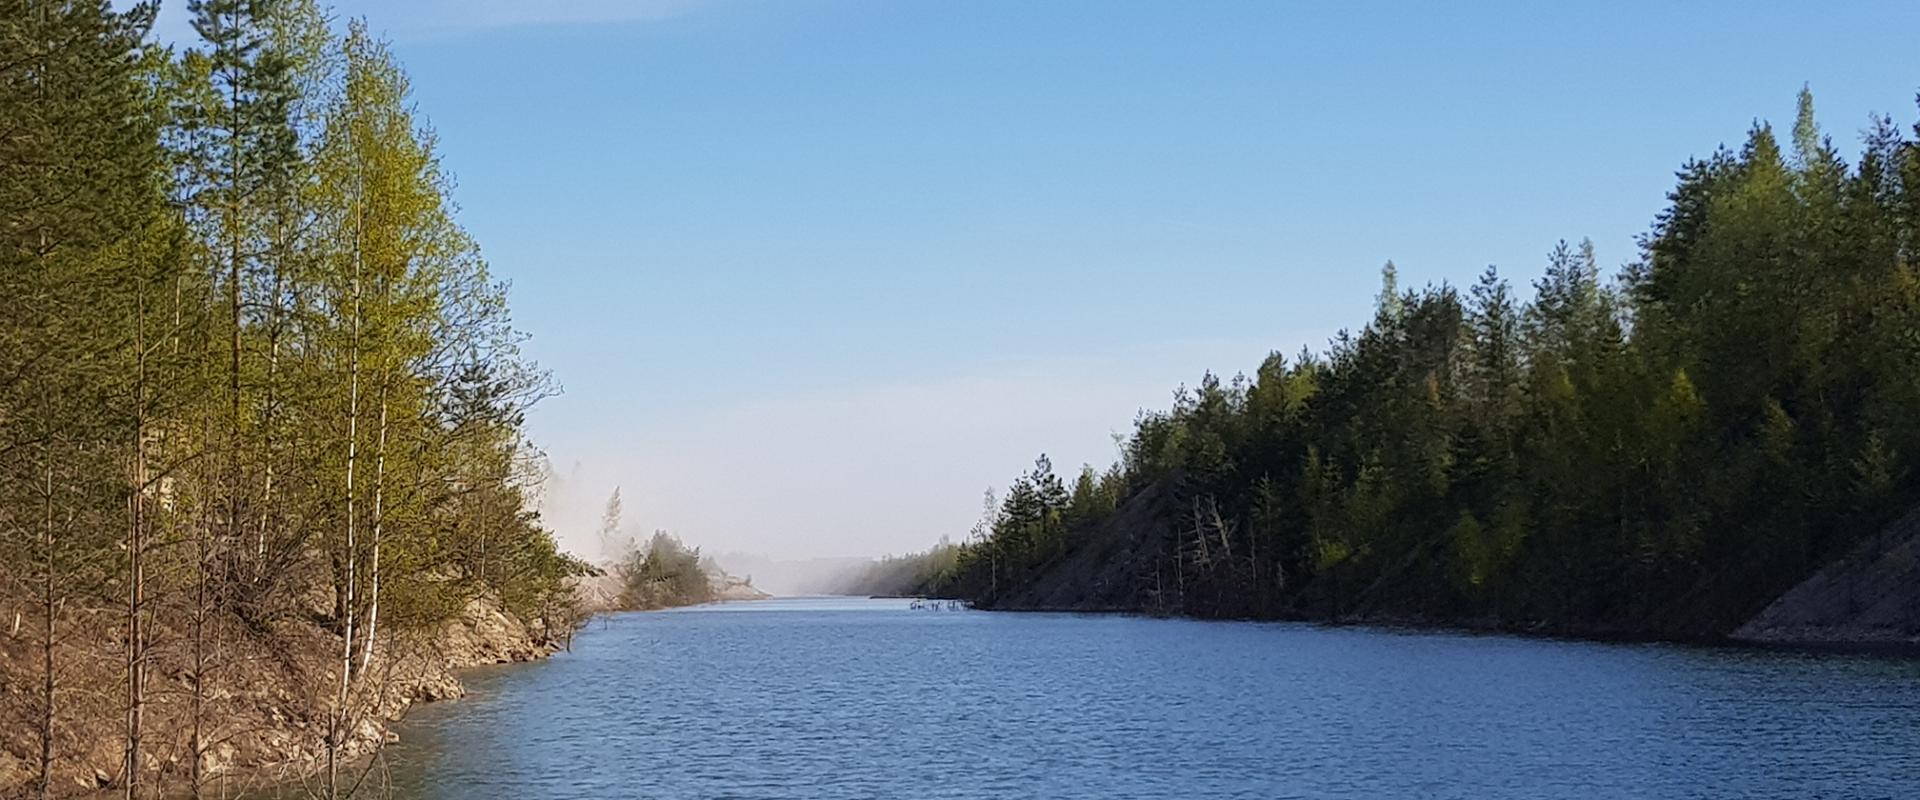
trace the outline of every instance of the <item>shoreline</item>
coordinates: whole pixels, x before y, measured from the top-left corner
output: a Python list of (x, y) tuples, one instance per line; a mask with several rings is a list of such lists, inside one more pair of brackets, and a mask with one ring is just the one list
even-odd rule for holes
[(1441, 621), (1389, 616), (1329, 618), (1294, 616), (1218, 618), (1156, 613), (1151, 610), (1120, 606), (975, 606), (969, 608), (993, 613), (1122, 616), (1214, 623), (1287, 623), (1334, 629), (1351, 628), (1406, 632), (1453, 633), (1474, 636), (1506, 636), (1525, 639), (1601, 644), (1663, 644), (1699, 648), (1814, 654), (1874, 656), (1908, 659), (1920, 658), (1920, 641), (1835, 640), (1766, 640), (1738, 638), (1733, 636), (1678, 636), (1614, 630), (1556, 630), (1486, 621)]
[[(1441, 622), (1400, 617), (1321, 619), (1301, 617), (1249, 618), (1211, 618), (1157, 614), (1135, 607), (1022, 607), (976, 608), (990, 612), (1138, 617), (1211, 623), (1281, 623), (1331, 629), (1351, 628), (1392, 633), (1449, 633), (1469, 637), (1502, 637), (1594, 644), (1666, 644), (1691, 648), (1907, 659), (1920, 657), (1920, 644), (1890, 642), (1806, 643), (1761, 642), (1725, 637), (1678, 638), (1616, 633), (1572, 633), (1470, 621)], [(571, 649), (562, 641), (542, 642), (531, 636), (514, 641), (498, 638), (486, 640), (506, 648), (484, 655), (475, 650), (462, 660), (442, 649), (439, 675), (424, 672), (414, 677), (395, 713), (383, 715), (378, 746), (353, 758), (356, 771), (402, 740), (407, 720), (414, 706), (452, 702), (469, 697), (466, 679), (474, 673), (498, 667), (542, 663)], [(286, 772), (292, 762), (254, 764), (209, 778), (208, 785), (225, 795), (253, 798), (308, 797), (318, 770)], [(700, 604), (647, 609), (600, 609), (578, 622), (572, 635), (587, 635), (594, 619), (617, 614), (657, 612), (698, 606), (760, 602), (781, 599), (770, 595), (756, 598), (722, 598)], [(67, 796), (95, 800), (120, 796), (120, 790), (108, 787)], [(159, 797), (184, 796), (185, 787), (168, 782)], [(899, 600), (913, 598), (848, 595), (855, 598)]]
[[(339, 640), (316, 625), (288, 625), (262, 639), (222, 638), (229, 659), (210, 676), (200, 771), (202, 796), (254, 797), (309, 796), (327, 772), (326, 738)], [(467, 695), (466, 675), (484, 667), (542, 661), (565, 649), (572, 635), (584, 634), (585, 626), (577, 623), (569, 634), (549, 635), (539, 621), (523, 621), (490, 596), (480, 596), (441, 624), (382, 639), (340, 750), (341, 765), (356, 772), (398, 740), (398, 731), (414, 706), (458, 699)], [(124, 766), (117, 719), (88, 706), (55, 746), (65, 768), (55, 776), (50, 796), (95, 800), (125, 795), (120, 776)], [(166, 798), (190, 796), (191, 722), (183, 708), (166, 707), (164, 716), (152, 716), (145, 730), (147, 765), (142, 782), (142, 795)], [(105, 642), (73, 642), (68, 663), (117, 665), (117, 661), (89, 661), (84, 653), (107, 650)], [(102, 678), (119, 680), (107, 671), (70, 674), (69, 692), (82, 692)], [(0, 797), (30, 796), (32, 784), (12, 781), (0, 786)], [(155, 669), (154, 683), (177, 683), (183, 676), (170, 670)], [(30, 778), (23, 770), (9, 777)]]

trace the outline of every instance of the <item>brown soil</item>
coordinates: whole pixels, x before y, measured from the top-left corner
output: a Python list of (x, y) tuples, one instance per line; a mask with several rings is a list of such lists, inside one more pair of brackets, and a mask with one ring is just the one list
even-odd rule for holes
[[(228, 618), (207, 631), (209, 657), (203, 694), (201, 770), (206, 795), (229, 796), (266, 785), (311, 778), (326, 768), (325, 740), (339, 676), (340, 638), (309, 621), (285, 621), (262, 632)], [(431, 629), (383, 638), (369, 671), (361, 678), (363, 705), (371, 710), (352, 729), (342, 759), (358, 762), (393, 738), (392, 726), (412, 704), (457, 697), (464, 693), (456, 672), (469, 666), (541, 659), (557, 647), (543, 632), (483, 597), (469, 603), (456, 618)], [(120, 620), (103, 611), (97, 619), (68, 619), (57, 630), (58, 695), (52, 794), (57, 797), (88, 797), (122, 784), (125, 758), (125, 651)], [(193, 664), (191, 642), (178, 627), (155, 633), (147, 690), (142, 779), (151, 793), (178, 794), (187, 789), (192, 750)], [(16, 632), (10, 612), (0, 629), (0, 798), (32, 795), (39, 761), (40, 650), (26, 623)]]

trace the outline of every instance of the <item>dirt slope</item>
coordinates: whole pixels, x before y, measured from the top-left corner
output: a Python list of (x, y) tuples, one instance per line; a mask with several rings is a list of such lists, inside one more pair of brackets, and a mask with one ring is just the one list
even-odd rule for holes
[[(219, 640), (219, 659), (209, 667), (206, 700), (206, 748), (202, 765), (212, 794), (229, 796), (268, 784), (309, 776), (324, 764), (323, 740), (337, 674), (339, 639), (311, 622), (291, 619), (262, 632), (223, 618), (210, 637)], [(375, 663), (376, 711), (350, 732), (349, 755), (365, 754), (391, 738), (391, 724), (416, 703), (459, 697), (465, 692), (456, 673), (467, 666), (542, 659), (557, 646), (540, 628), (504, 610), (491, 597), (481, 597), (439, 627), (383, 640)], [(113, 622), (68, 626), (61, 640), (59, 679), (61, 686), (53, 796), (94, 797), (119, 781), (123, 768), (123, 651)], [(191, 751), (188, 746), (190, 677), (177, 630), (153, 652), (149, 680), (144, 767), (148, 781), (176, 794), (182, 791)], [(31, 716), (34, 684), (19, 677), (37, 675), (37, 655), (19, 635), (0, 627), (0, 798), (27, 796), (36, 772), (38, 742)]]

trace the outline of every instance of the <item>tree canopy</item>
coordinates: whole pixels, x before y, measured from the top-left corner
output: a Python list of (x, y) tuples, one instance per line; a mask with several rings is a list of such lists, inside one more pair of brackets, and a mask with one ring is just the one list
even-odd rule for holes
[[(1017, 480), (950, 574), (924, 588), (993, 604), (1018, 598), (1085, 541), (1126, 549), (1133, 570), (1119, 593), (1134, 607), (1201, 616), (1376, 616), (1493, 621), (1534, 628), (1689, 636), (1721, 633), (1920, 499), (1920, 269), (1913, 252), (1920, 199), (1920, 147), (1885, 117), (1872, 122), (1859, 159), (1849, 164), (1814, 122), (1811, 93), (1803, 92), (1788, 152), (1766, 124), (1755, 125), (1741, 147), (1687, 163), (1633, 260), (1608, 281), (1590, 242), (1555, 244), (1527, 302), (1491, 266), (1464, 290), (1446, 284), (1407, 290), (1387, 263), (1373, 318), (1316, 353), (1269, 357), (1254, 374), (1178, 390), (1171, 409), (1143, 413), (1112, 472), (1083, 471), (1069, 503), (1045, 459)], [(1117, 509), (1154, 503), (1151, 531)]]
[[(430, 632), (482, 596), (528, 618), (563, 626), (583, 564), (560, 551), (533, 507), (540, 458), (523, 433), (524, 411), (552, 389), (544, 374), (521, 357), (502, 286), (458, 221), (433, 134), (413, 105), (405, 72), (362, 22), (333, 29), (312, 0), (196, 0), (188, 5), (197, 41), (169, 50), (148, 39), (155, 4), (0, 1), (0, 599), (14, 624), (0, 651), (1, 682), (20, 689), (0, 704), (0, 752), (29, 766), (31, 791), (45, 796), (80, 748), (101, 740), (101, 697), (125, 703), (124, 766), (109, 779), (132, 794), (163, 769), (197, 795), (206, 781), (210, 752), (239, 732), (220, 727), (248, 647), (275, 640), (295, 652), (302, 623), (330, 634), (336, 690), (313, 700), (329, 758), (349, 747), (361, 717), (381, 705), (385, 654), (397, 634)], [(117, 676), (83, 662), (102, 648), (120, 657)], [(191, 689), (148, 693), (149, 673)], [(156, 769), (157, 737), (168, 739), (169, 762)], [(104, 618), (119, 631), (111, 642), (94, 635)]]

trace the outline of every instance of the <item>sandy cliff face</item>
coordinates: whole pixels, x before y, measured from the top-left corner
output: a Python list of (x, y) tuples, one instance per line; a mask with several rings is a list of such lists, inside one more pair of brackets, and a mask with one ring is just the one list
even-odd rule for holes
[(1731, 638), (1743, 641), (1775, 644), (1920, 646), (1920, 509), (1915, 510), (1789, 591), (1735, 631)]

